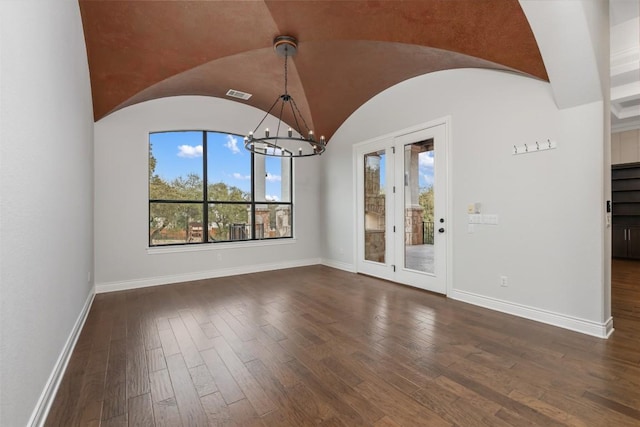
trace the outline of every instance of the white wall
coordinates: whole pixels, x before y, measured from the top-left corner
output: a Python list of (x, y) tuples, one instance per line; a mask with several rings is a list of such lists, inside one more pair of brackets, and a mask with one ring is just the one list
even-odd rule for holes
[[(354, 267), (355, 229), (352, 144), (451, 115), (451, 157), (452, 211), (448, 220), (452, 246), (451, 296), (599, 335), (606, 320), (603, 308), (603, 163), (603, 102), (597, 102), (558, 111), (548, 83), (511, 74), (492, 71), (463, 69), (434, 73), (408, 80), (376, 96), (355, 112), (335, 134), (323, 159), (323, 205), (326, 225), (323, 244), (324, 256), (330, 264)], [(484, 212), (499, 214), (499, 226), (477, 226), (474, 234), (467, 234), (467, 204), (481, 201)], [(548, 139), (557, 141), (558, 149), (525, 155), (512, 156), (513, 146)], [(500, 275), (509, 276), (509, 288), (499, 287)]]
[(224, 99), (193, 96), (184, 96), (154, 100), (128, 107), (102, 119), (95, 125), (95, 239), (96, 287), (98, 291), (119, 289), (180, 281), (316, 263), (320, 255), (318, 199), (319, 181), (319, 158), (305, 158), (294, 160), (294, 240), (288, 239), (265, 243), (238, 243), (216, 244), (184, 248), (148, 248), (148, 132), (174, 130), (210, 130), (244, 134), (253, 129), (265, 114), (254, 108)]
[(87, 59), (78, 4), (70, 1), (2, 1), (0, 5), (0, 263), (0, 402), (0, 426), (24, 426), (39, 407), (39, 399), (47, 394), (50, 378), (60, 366), (60, 360), (76, 325), (94, 292), (86, 276), (93, 270), (92, 203), (93, 124)]

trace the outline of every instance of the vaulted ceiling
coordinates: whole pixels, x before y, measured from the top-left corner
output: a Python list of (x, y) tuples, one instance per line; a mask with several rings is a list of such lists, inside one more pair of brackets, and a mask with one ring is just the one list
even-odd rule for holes
[(95, 121), (127, 106), (157, 98), (180, 95), (202, 95), (237, 100), (224, 95), (230, 89), (251, 93), (253, 97), (243, 102), (265, 111), (283, 91), (283, 58), (274, 53), (272, 43), (277, 35), (291, 35), (299, 40), (299, 51), (289, 64), (289, 90), (312, 128), (329, 138), (356, 109), (381, 91), (412, 77), (441, 70), (473, 67), (515, 72), (544, 80), (548, 78), (538, 47), (526, 18), (517, 0), (321, 1), (286, 1), (280, 0), (240, 1), (133, 1), (79, 0), (88, 54)]

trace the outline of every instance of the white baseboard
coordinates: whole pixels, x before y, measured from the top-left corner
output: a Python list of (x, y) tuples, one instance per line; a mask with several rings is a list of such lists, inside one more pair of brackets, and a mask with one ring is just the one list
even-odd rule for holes
[(356, 272), (355, 266), (352, 264), (342, 262), (324, 258), (322, 259), (321, 260), (321, 264), (330, 267), (338, 269), (349, 272), (354, 273)]
[(608, 338), (613, 331), (613, 319), (609, 318), (606, 322), (600, 323), (575, 317), (523, 305), (480, 295), (464, 291), (453, 289), (447, 296), (453, 299), (532, 320), (570, 330), (601, 338)]
[(152, 277), (148, 278), (96, 284), (96, 293), (102, 293), (140, 288), (206, 279), (231, 276), (252, 273), (321, 264), (320, 258), (312, 258), (269, 264), (254, 264), (236, 267), (172, 275)]
[(613, 317), (609, 317), (609, 318), (605, 323), (605, 334), (606, 334), (605, 338), (609, 338), (610, 335), (614, 332), (613, 321)]
[(27, 425), (31, 427), (39, 427), (43, 426), (45, 422), (69, 362), (71, 356), (86, 320), (95, 295), (95, 289), (92, 289), (75, 323), (51, 374), (46, 383), (43, 391), (31, 416)]

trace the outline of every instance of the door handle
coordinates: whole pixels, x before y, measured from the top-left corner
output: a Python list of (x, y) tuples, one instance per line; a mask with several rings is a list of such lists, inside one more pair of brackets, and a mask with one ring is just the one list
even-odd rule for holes
[(444, 233), (445, 229), (443, 228), (439, 228), (438, 232), (440, 233)]

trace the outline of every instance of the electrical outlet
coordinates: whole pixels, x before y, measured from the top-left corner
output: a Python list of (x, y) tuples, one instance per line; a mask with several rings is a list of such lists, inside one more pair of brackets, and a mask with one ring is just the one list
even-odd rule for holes
[(507, 276), (500, 276), (500, 286), (503, 287), (508, 287), (508, 280)]

